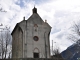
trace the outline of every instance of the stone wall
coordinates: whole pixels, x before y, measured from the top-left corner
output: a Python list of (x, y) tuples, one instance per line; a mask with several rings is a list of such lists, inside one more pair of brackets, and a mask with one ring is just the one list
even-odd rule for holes
[(47, 58), (49, 59), (45, 58), (16, 58), (14, 59), (0, 59), (1, 60), (65, 60), (61, 58)]

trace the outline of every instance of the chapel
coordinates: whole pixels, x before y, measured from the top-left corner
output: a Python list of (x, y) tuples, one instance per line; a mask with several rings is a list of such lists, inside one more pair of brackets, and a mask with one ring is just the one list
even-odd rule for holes
[(50, 38), (49, 38), (51, 30), (51, 26), (48, 24), (46, 20), (44, 22), (37, 12), (37, 8), (34, 7), (32, 10), (32, 15), (26, 20), (24, 16), (23, 19), (21, 22), (17, 23), (11, 34), (12, 36), (12, 58), (50, 58)]

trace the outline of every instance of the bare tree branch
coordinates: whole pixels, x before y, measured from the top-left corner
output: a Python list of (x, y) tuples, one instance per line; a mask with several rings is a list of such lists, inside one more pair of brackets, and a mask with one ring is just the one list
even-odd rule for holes
[(80, 25), (79, 25), (74, 22), (74, 24), (71, 28), (72, 33), (67, 36), (67, 38), (73, 42), (77, 43), (77, 42), (80, 38)]
[[(8, 11), (4, 10), (1, 6), (0, 8), (0, 12), (5, 12), (6, 13)], [(0, 3), (0, 5), (1, 5), (1, 4)]]
[[(2, 59), (5, 58), (6, 59), (8, 57), (5, 57), (11, 53), (7, 53), (9, 52), (8, 48), (10, 44), (11, 40), (11, 37), (9, 29), (5, 28), (1, 33), (0, 40), (0, 47), (2, 51)], [(7, 31), (4, 31), (5, 30)], [(11, 51), (10, 50), (10, 52), (11, 52)]]

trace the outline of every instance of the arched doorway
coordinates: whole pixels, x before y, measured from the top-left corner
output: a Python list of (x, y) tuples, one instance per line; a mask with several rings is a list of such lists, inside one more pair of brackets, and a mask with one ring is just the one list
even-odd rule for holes
[(35, 48), (33, 52), (33, 58), (39, 58), (39, 49), (37, 48)]

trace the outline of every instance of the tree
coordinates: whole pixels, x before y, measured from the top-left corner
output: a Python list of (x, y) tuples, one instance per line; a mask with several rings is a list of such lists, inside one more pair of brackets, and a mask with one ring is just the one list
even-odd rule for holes
[[(6, 59), (7, 57), (6, 56), (10, 54), (9, 52), (10, 52), (9, 50), (11, 50), (11, 48), (9, 48), (11, 46), (11, 35), (10, 34), (9, 28), (6, 27), (6, 28), (5, 27), (3, 31), (1, 31), (1, 37), (0, 37), (0, 47), (2, 50), (1, 50), (1, 53), (2, 53), (2, 59), (4, 59), (5, 58)], [(10, 49), (8, 50), (8, 49)]]
[(2, 59), (4, 58), (5, 49), (4, 44), (3, 35), (1, 30), (1, 33), (0, 42), (0, 46)]
[(77, 58), (77, 60), (80, 60), (80, 58)]
[[(57, 42), (53, 42), (53, 39), (52, 41), (52, 48), (51, 46), (52, 50), (51, 48), (52, 55), (60, 54), (60, 50), (59, 52), (60, 49), (58, 45), (56, 45), (56, 43)], [(54, 47), (53, 43), (55, 44), (55, 45)]]
[(67, 36), (70, 41), (71, 39), (71, 41), (76, 43), (80, 42), (80, 24), (76, 24), (74, 21), (74, 24), (71, 28), (71, 33)]
[(5, 40), (5, 58), (6, 58), (8, 50), (8, 46), (10, 45), (11, 41), (11, 37), (10, 33), (9, 28), (6, 27), (7, 32), (6, 30), (5, 34), (5, 38), (4, 36)]
[[(54, 49), (53, 49), (53, 43), (52, 43), (52, 58), (56, 57), (56, 58), (60, 58), (61, 56), (60, 56), (60, 49), (59, 46), (55, 44)], [(56, 43), (55, 41), (54, 43)], [(53, 41), (52, 41), (53, 42)]]
[(59, 46), (57, 49), (56, 47), (53, 51), (54, 55), (56, 55), (60, 54), (60, 53), (59, 49), (60, 51)]

